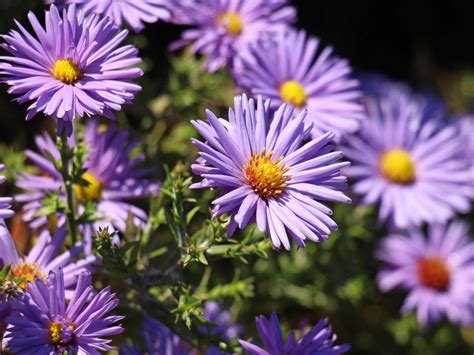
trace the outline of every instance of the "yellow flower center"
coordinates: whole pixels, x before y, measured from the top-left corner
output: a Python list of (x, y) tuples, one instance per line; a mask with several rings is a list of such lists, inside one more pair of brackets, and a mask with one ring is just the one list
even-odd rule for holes
[(228, 12), (221, 14), (217, 19), (217, 24), (220, 25), (225, 25), (226, 29), (229, 34), (233, 36), (237, 36), (240, 35), (243, 29), (243, 21), (241, 17), (238, 13), (234, 12)]
[(56, 60), (53, 70), (52, 68), (52, 74), (54, 78), (63, 82), (67, 84), (72, 84), (76, 82), (79, 78), (81, 74), (79, 69), (75, 61), (67, 59)]
[(102, 196), (102, 184), (99, 179), (92, 174), (87, 172), (82, 175), (82, 179), (89, 183), (87, 186), (79, 185), (74, 186), (76, 196), (79, 202), (83, 203), (86, 202), (99, 201)]
[(389, 180), (395, 183), (402, 184), (410, 184), (415, 180), (416, 176), (416, 171), (414, 162), (408, 152), (404, 150), (400, 149), (393, 149), (383, 154), (380, 160), (380, 170), (381, 174)]
[(21, 288), (26, 290), (28, 287), (28, 282), (34, 282), (35, 278), (39, 278), (44, 280), (46, 277), (38, 267), (37, 263), (33, 263), (33, 264), (25, 262), (20, 263), (12, 266), (11, 270), (15, 278), (15, 279), (24, 278), (22, 282), (19, 285)]
[(301, 107), (305, 105), (308, 97), (303, 86), (298, 82), (293, 80), (289, 80), (284, 83), (280, 86), (280, 95), (283, 101), (291, 104), (297, 107)]
[(256, 194), (258, 194), (261, 198), (266, 199), (270, 197), (277, 197), (282, 193), (284, 188), (285, 188), (290, 177), (284, 175), (289, 169), (280, 163), (282, 159), (281, 157), (276, 161), (272, 161), (273, 152), (267, 154), (265, 148), (260, 154), (254, 153), (250, 158), (243, 169), (245, 178), (247, 182), (252, 188)]
[[(59, 322), (51, 322), (49, 326), (49, 336), (52, 344), (57, 345), (63, 343), (62, 334), (63, 336), (65, 326), (63, 323)], [(71, 325), (67, 326), (68, 329), (74, 330), (75, 326), (71, 324)]]
[(417, 267), (417, 271), (419, 280), (422, 285), (441, 291), (446, 290), (449, 285), (450, 279), (450, 273), (448, 268), (445, 262), (441, 258), (435, 257), (426, 258), (419, 261)]
[(61, 335), (63, 332), (63, 324), (58, 322), (52, 322), (49, 327), (49, 333), (50, 339), (53, 344), (57, 344), (59, 343), (61, 339)]

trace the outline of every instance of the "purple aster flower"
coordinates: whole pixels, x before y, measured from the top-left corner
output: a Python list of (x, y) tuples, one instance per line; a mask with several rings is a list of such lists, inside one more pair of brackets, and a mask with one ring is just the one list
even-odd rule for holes
[(263, 348), (243, 340), (238, 340), (247, 353), (259, 355), (282, 355), (286, 354), (291, 355), (304, 354), (323, 355), (336, 355), (346, 352), (350, 349), (349, 345), (333, 345), (337, 337), (332, 331), (328, 319), (321, 320), (298, 341), (296, 339), (295, 332), (290, 332), (286, 341), (284, 341), (277, 316), (274, 311), (268, 319), (263, 316), (256, 317), (256, 325), (263, 344)]
[(227, 213), (231, 214), (231, 220), (227, 230), (230, 237), (237, 227), (243, 229), (250, 222), (256, 221), (258, 228), (263, 232), (269, 234), (275, 248), (280, 249), (282, 243), (285, 249), (290, 250), (289, 234), (299, 247), (304, 247), (307, 238), (315, 242), (327, 239), (331, 231), (337, 229), (337, 224), (328, 216), (333, 212), (320, 201), (344, 202), (349, 204), (350, 200), (340, 190), (346, 187), (346, 178), (340, 174), (340, 169), (350, 164), (347, 162), (339, 162), (342, 156), (342, 152), (332, 152), (331, 142), (334, 134), (329, 132), (304, 144), (312, 127), (305, 127), (306, 110), (293, 117), (293, 107), (283, 104), (270, 119), (270, 100), (264, 101), (259, 96), (256, 109), (254, 101), (244, 95), (235, 98), (235, 110), (229, 109), (229, 120), (219, 119), (211, 112), (207, 111), (208, 121), (192, 121), (194, 126), (207, 142), (192, 140), (200, 151), (200, 159), (192, 166), (194, 173), (203, 177), (202, 182), (193, 185), (194, 188), (221, 188), (220, 196), (214, 202), (214, 217)]
[(232, 318), (231, 312), (222, 308), (220, 303), (213, 301), (209, 301), (205, 303), (204, 313), (204, 317), (207, 321), (215, 324), (217, 326), (212, 329), (213, 334), (221, 335), (224, 340), (230, 340), (238, 337), (242, 329), (242, 327), (233, 323)]
[[(11, 197), (0, 197), (0, 219), (3, 219), (12, 217), (15, 213), (11, 209), (11, 207), (13, 200)], [(0, 176), (0, 184), (3, 184), (6, 180), (5, 176), (1, 175)], [(0, 173), (2, 173), (5, 168), (5, 164), (0, 164)]]
[(250, 0), (198, 0), (194, 1), (184, 0), (178, 0), (176, 5), (178, 22), (194, 27), (185, 31), (181, 40), (175, 43), (172, 47), (179, 48), (192, 42), (191, 48), (193, 52), (206, 55), (205, 67), (212, 72), (226, 65), (231, 65), (236, 58), (248, 49), (249, 44), (254, 42), (263, 37), (286, 31), (295, 20), (296, 12), (294, 8), (288, 5), (286, 1)]
[(309, 115), (308, 119), (313, 123), (313, 136), (317, 138), (322, 132), (333, 131), (338, 139), (343, 134), (354, 133), (359, 127), (360, 123), (366, 116), (362, 105), (360, 101), (362, 94), (359, 88), (359, 82), (351, 77), (352, 70), (347, 60), (341, 59), (333, 55), (331, 47), (321, 48), (319, 39), (308, 35), (303, 31), (293, 30), (269, 40), (261, 40), (251, 45), (251, 49), (242, 58), (242, 67), (233, 74), (240, 87), (255, 96), (263, 95), (272, 99), (274, 109), (284, 103), (292, 104), (299, 111), (306, 109)]
[[(150, 317), (145, 317), (143, 324), (142, 338), (146, 347), (146, 354), (164, 354), (181, 355), (198, 354), (191, 347), (178, 336), (160, 322)], [(135, 341), (132, 345), (126, 344), (122, 345), (120, 349), (120, 354), (125, 355), (139, 355), (144, 353)]]
[(10, 264), (12, 273), (17, 279), (22, 277), (25, 280), (19, 286), (27, 290), (28, 282), (32, 282), (37, 278), (44, 280), (50, 271), (54, 270), (61, 266), (64, 273), (64, 286), (69, 294), (75, 287), (80, 273), (86, 270), (91, 270), (91, 266), (97, 263), (98, 259), (94, 256), (89, 256), (77, 258), (84, 248), (81, 242), (78, 242), (72, 247), (63, 252), (61, 250), (63, 246), (67, 235), (65, 227), (60, 228), (52, 238), (47, 230), (42, 232), (34, 246), (26, 256), (20, 257), (10, 233), (4, 222), (0, 222), (0, 265)]
[[(128, 133), (124, 131), (118, 131), (110, 127), (106, 131), (99, 132), (97, 121), (90, 121), (87, 126), (83, 138), (87, 145), (87, 155), (84, 167), (88, 171), (81, 177), (90, 184), (86, 186), (75, 185), (74, 190), (77, 200), (80, 205), (79, 214), (83, 212), (83, 205), (87, 202), (95, 202), (98, 210), (98, 221), (93, 224), (83, 226), (82, 230), (87, 253), (91, 248), (91, 236), (95, 234), (99, 227), (112, 226), (122, 232), (126, 231), (127, 223), (131, 215), (134, 226), (141, 228), (146, 224), (147, 214), (141, 209), (129, 203), (127, 200), (144, 198), (150, 195), (158, 195), (160, 184), (148, 180), (144, 177), (150, 173), (151, 169), (137, 167), (145, 158), (143, 154), (138, 155), (131, 158), (129, 153), (138, 145), (138, 140), (128, 144)], [(42, 206), (40, 201), (49, 193), (63, 189), (62, 176), (47, 156), (51, 156), (56, 160), (60, 159), (60, 153), (51, 137), (45, 134), (36, 138), (36, 142), (41, 154), (28, 150), (25, 154), (42, 172), (41, 176), (22, 173), (16, 185), (30, 191), (15, 198), (20, 202), (24, 202), (25, 220), (31, 223), (32, 228), (37, 228), (47, 225), (47, 217), (34, 218), (36, 213)], [(70, 138), (70, 146), (74, 145), (74, 139)], [(64, 216), (59, 216), (60, 223), (64, 220)]]
[(20, 354), (62, 354), (63, 352), (85, 354), (97, 354), (101, 351), (106, 351), (114, 349), (109, 344), (111, 340), (105, 338), (122, 332), (123, 328), (114, 324), (124, 318), (120, 316), (106, 316), (110, 311), (117, 307), (119, 302), (111, 292), (109, 287), (96, 294), (91, 284), (91, 275), (88, 271), (80, 274), (74, 293), (68, 302), (66, 300), (63, 274), (60, 268), (57, 272), (50, 272), (46, 282), (38, 277), (34, 283), (29, 283), (29, 291), (19, 299), (12, 299), (12, 315), (5, 320), (9, 325), (6, 337), (11, 351)]
[(467, 225), (459, 221), (455, 221), (447, 225), (430, 225), (427, 238), (419, 229), (393, 234), (383, 239), (375, 256), (385, 264), (377, 277), (379, 287), (384, 293), (398, 287), (410, 291), (402, 307), (402, 312), (405, 313), (416, 310), (418, 321), (424, 326), (436, 323), (444, 315), (453, 323), (470, 325), (474, 324), (474, 244), (470, 239)]
[(469, 196), (472, 192), (473, 184), (466, 161), (458, 157), (464, 148), (454, 125), (447, 125), (444, 121), (444, 110), (423, 97), (412, 95), (406, 90), (394, 89), (383, 93), (378, 97), (367, 97), (367, 108), (369, 119), (364, 121), (358, 135), (347, 136), (346, 147), (342, 150), (352, 162), (352, 166), (343, 171), (356, 182), (352, 188), (355, 193), (362, 195), (362, 201), (367, 204), (380, 203), (379, 219), (389, 220), (395, 228), (405, 228), (413, 225), (419, 226), (424, 222), (442, 222), (448, 220), (457, 212), (468, 212), (470, 208)]
[(58, 5), (71, 4), (78, 4), (87, 13), (94, 13), (111, 18), (117, 26), (121, 27), (123, 22), (126, 22), (135, 32), (139, 32), (144, 29), (144, 23), (154, 23), (160, 20), (171, 20), (171, 14), (167, 5), (172, 0), (47, 0), (46, 3), (54, 3)]
[(119, 46), (127, 35), (127, 31), (121, 31), (107, 18), (102, 19), (96, 15), (85, 16), (82, 11), (76, 13), (76, 6), (72, 5), (63, 11), (62, 16), (53, 4), (45, 14), (46, 25), (44, 29), (31, 11), (28, 16), (35, 35), (30, 34), (18, 21), (19, 32), (12, 29), (8, 35), (2, 36), (5, 42), (3, 46), (12, 56), (0, 56), (0, 71), (1, 81), (11, 86), (9, 93), (21, 96), (16, 100), (21, 103), (32, 101), (25, 119), (30, 120), (40, 112), (57, 118), (59, 132), (65, 127), (69, 136), (72, 131), (72, 120), (77, 116), (105, 116), (111, 119), (116, 118), (111, 110), (120, 111), (122, 105), (130, 103), (141, 87), (130, 80), (142, 76), (142, 71), (134, 66), (142, 61), (137, 56), (137, 50), (133, 45)]

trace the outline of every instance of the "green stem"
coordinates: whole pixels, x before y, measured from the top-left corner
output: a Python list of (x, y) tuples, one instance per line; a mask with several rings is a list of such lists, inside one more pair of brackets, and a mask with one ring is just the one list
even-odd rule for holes
[(69, 149), (68, 142), (67, 134), (64, 128), (61, 134), (61, 149), (60, 151), (61, 155), (62, 167), (61, 172), (63, 179), (65, 187), (66, 202), (67, 204), (66, 215), (68, 230), (69, 234), (71, 237), (72, 244), (75, 244), (77, 240), (77, 231), (75, 214), (76, 208), (72, 177), (70, 173), (69, 155), (68, 150)]

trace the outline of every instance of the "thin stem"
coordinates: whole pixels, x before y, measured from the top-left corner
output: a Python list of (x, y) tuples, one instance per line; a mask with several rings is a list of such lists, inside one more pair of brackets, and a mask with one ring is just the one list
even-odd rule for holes
[(72, 244), (75, 244), (77, 240), (77, 233), (75, 211), (76, 211), (75, 204), (75, 197), (73, 189), (73, 184), (72, 177), (70, 173), (69, 155), (68, 150), (69, 149), (68, 144), (67, 134), (64, 128), (61, 134), (61, 155), (62, 167), (61, 172), (63, 179), (65, 187), (66, 202), (67, 204), (66, 215), (68, 230), (71, 237)]

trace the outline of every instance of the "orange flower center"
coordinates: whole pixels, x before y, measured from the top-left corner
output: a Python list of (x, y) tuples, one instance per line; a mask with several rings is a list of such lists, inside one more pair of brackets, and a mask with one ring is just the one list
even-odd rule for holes
[(432, 257), (423, 259), (418, 262), (417, 271), (419, 280), (422, 285), (441, 291), (446, 290), (449, 285), (450, 279), (450, 272), (445, 262), (441, 258), (437, 257)]
[(287, 182), (290, 178), (284, 175), (290, 169), (281, 164), (282, 157), (275, 161), (272, 160), (273, 153), (271, 152), (267, 154), (265, 148), (260, 154), (254, 153), (250, 158), (243, 169), (245, 178), (247, 182), (252, 188), (254, 192), (264, 199), (271, 197), (276, 197), (280, 195), (287, 184)]
[(36, 263), (30, 264), (32, 263), (22, 262), (12, 266), (11, 270), (15, 278), (16, 279), (23, 278), (23, 281), (19, 285), (21, 288), (26, 290), (28, 287), (28, 282), (34, 282), (35, 278), (45, 279), (46, 275), (42, 273), (42, 272)]

